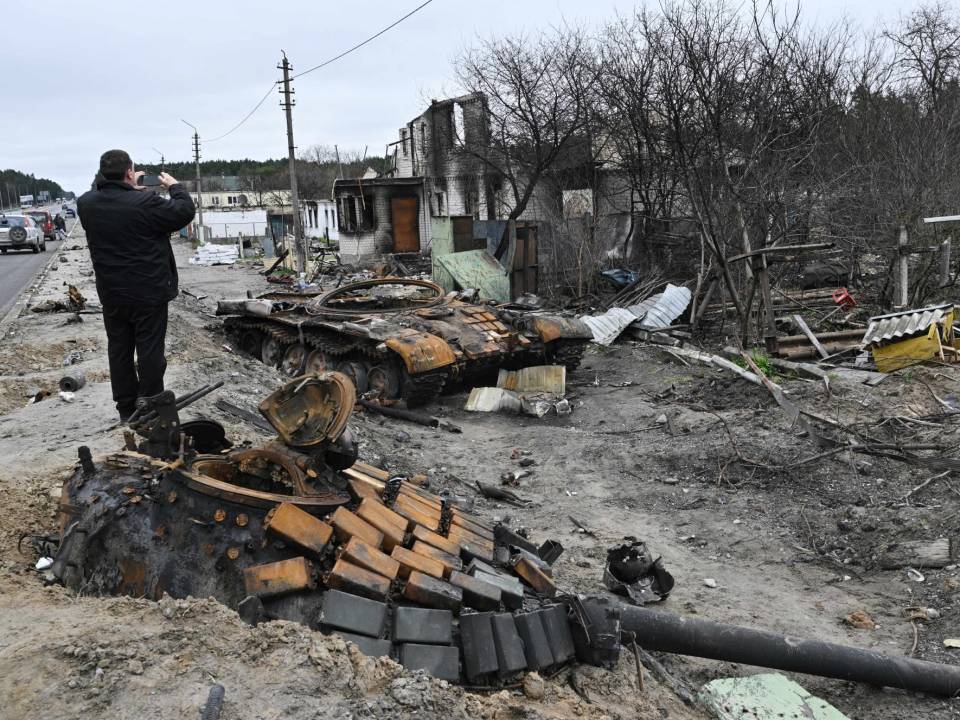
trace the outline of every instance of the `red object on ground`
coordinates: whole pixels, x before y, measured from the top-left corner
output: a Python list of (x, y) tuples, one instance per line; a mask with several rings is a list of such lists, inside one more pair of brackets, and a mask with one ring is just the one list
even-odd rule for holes
[(832, 294), (832, 298), (836, 304), (848, 308), (852, 308), (857, 306), (857, 302), (845, 287), (834, 290)]

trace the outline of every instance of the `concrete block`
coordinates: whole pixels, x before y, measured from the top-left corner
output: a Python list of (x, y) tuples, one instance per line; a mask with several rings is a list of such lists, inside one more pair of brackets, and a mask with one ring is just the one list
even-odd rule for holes
[(392, 640), (396, 643), (410, 643), (448, 645), (452, 643), (452, 631), (453, 615), (450, 610), (438, 609), (431, 609), (401, 606), (396, 608), (394, 612)]

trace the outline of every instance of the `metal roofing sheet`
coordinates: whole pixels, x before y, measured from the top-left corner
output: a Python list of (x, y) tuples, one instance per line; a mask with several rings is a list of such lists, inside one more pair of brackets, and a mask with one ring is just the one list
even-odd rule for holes
[(863, 346), (907, 338), (927, 330), (931, 324), (939, 322), (952, 310), (953, 304), (946, 304), (875, 317), (871, 318), (866, 332), (862, 341)]
[(580, 318), (593, 331), (593, 341), (604, 346), (609, 345), (621, 334), (626, 327), (637, 320), (637, 316), (628, 309), (615, 307), (609, 309), (606, 313), (596, 316), (584, 316)]
[[(651, 330), (666, 328), (685, 311), (691, 300), (691, 291), (685, 287), (668, 284), (666, 289), (651, 307), (647, 308), (640, 322), (640, 327)], [(646, 301), (640, 305), (645, 305)]]

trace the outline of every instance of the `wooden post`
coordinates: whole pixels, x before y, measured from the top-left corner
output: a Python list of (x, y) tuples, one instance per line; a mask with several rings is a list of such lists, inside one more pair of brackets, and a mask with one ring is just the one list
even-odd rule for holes
[(901, 224), (899, 231), (898, 251), (899, 259), (899, 307), (907, 307), (909, 303), (908, 267), (909, 255), (907, 250), (908, 240), (908, 236), (907, 229), (905, 224)]
[(950, 284), (951, 248), (952, 238), (949, 234), (941, 244), (940, 271), (940, 287), (945, 287)]

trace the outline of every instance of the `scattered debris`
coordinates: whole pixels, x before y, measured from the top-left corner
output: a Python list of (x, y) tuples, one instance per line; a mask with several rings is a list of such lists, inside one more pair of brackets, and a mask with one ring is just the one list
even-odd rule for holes
[(31, 312), (37, 313), (58, 312), (72, 312), (76, 313), (85, 309), (87, 305), (87, 300), (78, 290), (75, 286), (69, 285), (65, 300), (55, 300), (49, 299), (31, 307)]
[(757, 719), (802, 717), (811, 720), (848, 720), (846, 716), (824, 700), (814, 696), (797, 683), (778, 673), (769, 673), (740, 678), (721, 678), (710, 682), (703, 686), (699, 698), (705, 708), (720, 720), (741, 720), (748, 717)]
[(86, 383), (86, 376), (82, 371), (76, 370), (62, 377), (59, 381), (59, 387), (61, 391), (66, 392), (74, 393), (84, 387)]
[(239, 258), (239, 250), (237, 246), (232, 244), (226, 244), (222, 245), (210, 243), (206, 243), (196, 248), (194, 256), (189, 259), (189, 263), (193, 265), (211, 266), (218, 265), (233, 265)]
[(614, 593), (627, 596), (631, 602), (641, 605), (664, 600), (668, 597), (675, 583), (673, 576), (663, 567), (662, 558), (653, 558), (645, 543), (634, 538), (626, 538), (629, 542), (607, 549), (607, 560), (603, 575), (604, 585)]
[(869, 614), (862, 610), (858, 610), (850, 613), (844, 618), (844, 622), (854, 628), (864, 630), (872, 630), (876, 629), (876, 623)]

